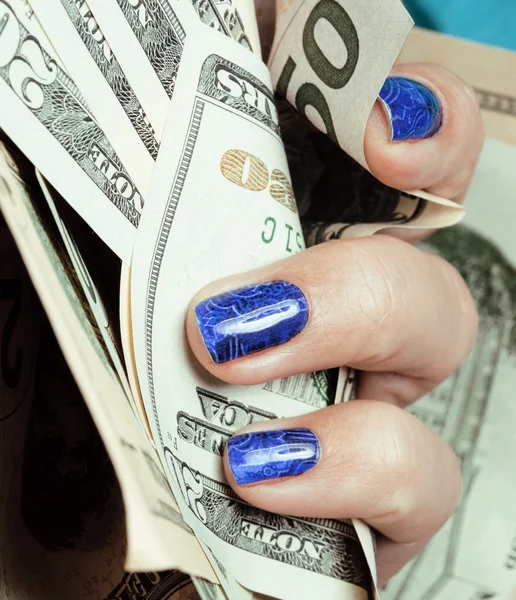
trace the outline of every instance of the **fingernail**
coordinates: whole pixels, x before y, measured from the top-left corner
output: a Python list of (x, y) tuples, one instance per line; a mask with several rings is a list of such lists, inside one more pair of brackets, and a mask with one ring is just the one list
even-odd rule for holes
[(315, 466), (320, 458), (320, 447), (318, 439), (310, 430), (302, 428), (253, 432), (228, 439), (227, 448), (229, 465), (237, 484), (242, 485), (285, 477), (301, 475)]
[(430, 138), (438, 132), (442, 124), (442, 107), (437, 97), (429, 88), (418, 82), (402, 77), (389, 77), (380, 91), (379, 97), (388, 114), (392, 127), (392, 141), (417, 140)]
[(272, 281), (248, 286), (209, 298), (199, 303), (195, 308), (196, 320), (205, 345), (214, 363), (218, 364), (223, 363), (286, 343), (301, 332), (305, 327), (308, 317), (308, 304), (304, 295), (298, 287), (286, 281)]

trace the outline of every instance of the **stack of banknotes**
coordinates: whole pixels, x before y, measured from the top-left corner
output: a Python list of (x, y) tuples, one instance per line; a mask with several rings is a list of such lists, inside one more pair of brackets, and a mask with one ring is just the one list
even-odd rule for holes
[[(229, 435), (251, 422), (301, 414), (352, 398), (354, 373), (343, 366), (335, 383), (327, 372), (310, 373), (251, 387), (231, 386), (213, 378), (194, 359), (184, 339), (184, 314), (193, 294), (212, 280), (266, 264), (328, 239), (369, 235), (389, 226), (439, 228), (457, 223), (465, 215), (461, 206), (419, 190), (394, 190), (377, 184), (367, 170), (362, 144), (367, 119), (379, 92), (413, 25), (400, 0), (280, 0), (268, 64), (263, 63), (253, 3), (239, 0), (0, 0), (0, 211), (0, 322), (1, 328), (0, 465), (0, 599), (16, 599), (225, 599), (376, 599), (374, 538), (362, 522), (295, 518), (261, 511), (240, 501), (225, 481), (220, 460)], [(509, 356), (514, 345), (514, 275), (502, 255), (492, 248), (493, 265), (473, 272), (465, 258), (473, 253), (473, 234), (465, 231), (458, 251), (473, 288), (489, 272), (489, 292), (480, 293), (490, 320), (474, 357), (439, 396), (439, 403), (426, 399), (413, 410), (446, 437), (463, 460), (471, 492), (480, 472), (475, 454), (502, 350)], [(501, 549), (484, 577), (443, 557), (448, 553), (456, 560), (463, 533), (478, 512), (468, 510), (443, 540), (385, 589), (386, 598), (417, 598), (416, 584), (431, 598), (487, 598), (508, 590), (516, 560), (515, 503), (504, 502), (502, 528), (508, 540), (487, 539)], [(448, 41), (459, 73), (472, 55), (478, 68), (465, 73), (483, 98), (487, 126), (496, 142), (487, 159), (483, 194), (496, 176), (488, 169), (507, 163), (516, 143), (516, 89), (499, 90), (485, 73), (489, 65), (514, 74), (515, 55)], [(332, 202), (341, 208), (333, 220), (299, 220), (324, 169), (310, 145), (316, 134), (346, 166)], [(404, 47), (406, 58), (447, 62), (431, 54), (441, 42), (418, 32), (417, 41)], [(376, 193), (357, 210), (345, 210), (346, 199), (355, 193), (357, 168), (365, 191)], [(481, 387), (469, 406), (457, 392), (459, 378)], [(445, 231), (429, 249), (448, 257)], [(474, 496), (477, 505), (483, 503), (488, 483)], [(486, 215), (479, 216), (482, 232), (488, 229)], [(488, 243), (499, 241), (496, 225)], [(504, 326), (494, 332), (503, 309)]]

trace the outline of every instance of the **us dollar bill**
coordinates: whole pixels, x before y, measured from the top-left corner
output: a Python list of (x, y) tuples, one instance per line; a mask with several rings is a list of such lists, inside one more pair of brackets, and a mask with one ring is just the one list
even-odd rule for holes
[[(0, 369), (0, 420), (2, 436), (2, 449), (10, 446), (4, 440), (5, 430), (9, 428), (9, 420), (17, 414), (26, 410), (32, 399), (34, 369), (37, 357), (39, 333), (39, 322), (34, 290), (10, 232), (4, 218), (0, 214), (0, 338), (1, 342)], [(10, 465), (6, 456), (2, 454), (2, 468), (0, 472), (4, 482), (3, 491), (9, 476)], [(0, 178), (0, 190), (5, 194), (9, 189), (9, 180)]]
[(246, 34), (243, 21), (236, 6), (232, 0), (191, 0), (193, 6), (201, 22), (233, 39), (249, 50), (254, 51), (249, 38)]
[(169, 108), (170, 101), (174, 93), (175, 83), (186, 37), (185, 21), (196, 18), (190, 6), (181, 2), (173, 3), (168, 0), (87, 0), (97, 22), (141, 103), (159, 139), (161, 138)]
[[(272, 48), (268, 61), (276, 94), (294, 106), (334, 143), (365, 168), (369, 168), (364, 153), (364, 139), (367, 121), (381, 89), (413, 23), (410, 17), (399, 0), (389, 0), (378, 5), (354, 0), (347, 2), (332, 0), (304, 0), (300, 3), (281, 0), (278, 7), (278, 16)], [(434, 204), (444, 200), (423, 190), (405, 190), (410, 194)], [(455, 224), (460, 214), (459, 207), (450, 207), (448, 220), (447, 225)]]
[(155, 133), (131, 85), (85, 0), (60, 0), (56, 2), (49, 2), (45, 0), (31, 0), (31, 6), (67, 70), (84, 96), (96, 119), (129, 171), (138, 187), (144, 194), (148, 186), (159, 146)]
[[(0, 597), (21, 600), (66, 600), (83, 597), (85, 589), (89, 597), (106, 600), (200, 600), (188, 575), (178, 572), (125, 573), (124, 566), (126, 535), (122, 502), (119, 485), (102, 442), (41, 308), (18, 250), (3, 217), (0, 223), (0, 419), (0, 511), (9, 518), (0, 519)], [(1, 195), (9, 194), (16, 183), (3, 171), (0, 180)], [(202, 579), (203, 589), (218, 590), (216, 585)]]
[[(199, 595), (191, 578), (187, 575), (178, 571), (169, 572), (133, 573), (125, 573), (121, 580), (103, 600), (199, 600)], [(209, 596), (205, 590), (213, 590), (212, 586), (219, 588), (213, 584), (202, 581), (202, 592), (200, 596), (200, 600), (219, 600), (216, 596)], [(220, 600), (225, 600), (222, 596)]]
[(390, 0), (379, 3), (364, 3), (359, 0), (304, 0), (300, 2), (280, 0), (277, 9), (277, 20), (274, 39), (268, 62), (275, 90), (278, 95), (285, 98), (307, 116), (309, 120), (363, 166), (367, 168), (363, 145), (366, 124), (379, 92), (414, 22), (399, 0)]
[(261, 59), (266, 55), (262, 50), (263, 43), (262, 39), (263, 29), (258, 23), (258, 16), (261, 12), (257, 4), (255, 4), (254, 0), (233, 0), (234, 7), (238, 13), (243, 29), (248, 40), (253, 53)]
[(437, 227), (445, 227), (462, 219), (465, 213), (464, 208), (459, 205), (436, 197), (433, 202), (415, 195), (394, 191), (392, 202), (387, 201), (384, 205), (377, 206), (377, 218), (372, 218), (370, 222), (360, 223), (332, 223), (304, 221), (303, 228), (306, 243), (308, 247), (336, 239), (348, 239), (375, 234), (383, 229), (393, 227), (405, 227), (423, 229)]
[(66, 71), (27, 3), (23, 0), (1, 1), (0, 6), (0, 47), (2, 51), (2, 62), (0, 70), (0, 97), (2, 104), (0, 126), (62, 195), (122, 260), (129, 262), (144, 201), (142, 195), (94, 117), (75, 84)]
[[(516, 445), (512, 430), (515, 415), (513, 388), (516, 375), (515, 317), (516, 313), (516, 249), (512, 225), (515, 214), (513, 202), (515, 175), (516, 145), (489, 138), (484, 145), (477, 172), (466, 198), (468, 213), (464, 223), (450, 231), (439, 232), (421, 245), (422, 249), (438, 254), (458, 269), (473, 294), (479, 313), (479, 329), (474, 347), (457, 372), (437, 388), (410, 407), (409, 411), (447, 441), (457, 456), (461, 467), (463, 491), (460, 504), (452, 517), (416, 557), (389, 583), (381, 596), (387, 600), (407, 600), (417, 597), (440, 600), (495, 598), (511, 600), (516, 592), (516, 507), (512, 499), (515, 493)], [(516, 126), (508, 117), (508, 125), (514, 133)]]
[(348, 582), (366, 590), (370, 586), (368, 569), (357, 568), (364, 557), (361, 546), (351, 521), (341, 521), (317, 519), (312, 520), (283, 516), (265, 512), (250, 506), (238, 498), (228, 485), (194, 471), (174, 454), (170, 448), (164, 447), (167, 464), (182, 488), (184, 497), (194, 496), (196, 500), (190, 504), (197, 513), (198, 519), (221, 540), (234, 547), (250, 554), (266, 558), (313, 573)]
[[(78, 597), (89, 581), (98, 598), (110, 590), (110, 583), (116, 581), (117, 562), (122, 557), (125, 540), (119, 488), (99, 436), (62, 357), (13, 238), (4, 219), (0, 214), (0, 487), (0, 513), (0, 598), (63, 600)], [(7, 168), (2, 154), (0, 170), (0, 196), (10, 204), (19, 187), (18, 175)], [(97, 487), (93, 497), (88, 492), (93, 480)]]
[(30, 190), (26, 189), (17, 175), (17, 165), (2, 145), (0, 153), (0, 207), (11, 231), (73, 375), (83, 395), (114, 466), (124, 501), (128, 534), (126, 564), (127, 569), (142, 571), (176, 567), (211, 580), (215, 577), (189, 526), (183, 520), (175, 502), (158, 459), (138, 424), (115, 369), (100, 342), (96, 326), (72, 279), (73, 267), (62, 247), (57, 228), (50, 234), (51, 223), (44, 221), (36, 207)]
[(105, 350), (107, 358), (113, 366), (127, 399), (132, 405), (135, 416), (143, 427), (143, 420), (135, 405), (119, 349), (114, 335), (112, 326), (101, 296), (75, 241), (60, 213), (58, 206), (63, 200), (44, 178), (36, 169), (36, 177), (60, 235), (69, 260), (74, 268), (74, 273), (90, 310), (89, 314), (91, 323), (99, 333), (100, 342)]
[[(195, 362), (184, 338), (185, 309), (195, 292), (213, 279), (268, 263), (303, 249), (304, 245), (267, 70), (256, 57), (227, 38), (203, 28), (193, 44), (186, 43), (168, 121), (149, 194), (149, 202), (135, 248), (131, 288), (132, 319), (138, 375), (155, 442), (185, 520), (232, 577), (244, 588), (279, 598), (337, 597), (368, 598), (371, 592), (370, 573), (352, 524), (316, 519), (288, 519), (260, 511), (238, 500), (225, 482), (219, 458), (225, 436), (253, 420), (271, 418), (271, 386), (234, 387), (214, 379)], [(304, 391), (320, 395), (320, 402), (307, 404), (297, 395), (281, 396), (281, 416), (293, 416), (322, 407), (330, 401), (315, 377), (308, 381)], [(174, 381), (174, 395), (170, 395), (170, 381)]]

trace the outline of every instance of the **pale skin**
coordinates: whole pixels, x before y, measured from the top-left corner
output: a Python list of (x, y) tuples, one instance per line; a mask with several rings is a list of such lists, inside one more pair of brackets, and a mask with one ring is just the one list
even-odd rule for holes
[[(212, 283), (197, 294), (188, 311), (186, 326), (190, 346), (203, 366), (221, 380), (240, 385), (256, 384), (304, 372), (347, 365), (362, 371), (357, 394), (359, 401), (330, 407), (304, 416), (251, 425), (237, 433), (262, 429), (308, 428), (316, 434), (323, 448), (320, 462), (303, 475), (243, 486), (237, 485), (225, 460), (226, 476), (237, 494), (249, 503), (268, 511), (309, 517), (361, 518), (379, 532), (377, 551), (379, 583), (384, 584), (443, 526), (457, 506), (462, 491), (459, 464), (449, 445), (403, 409), (440, 384), (457, 369), (473, 345), (477, 328), (477, 313), (471, 294), (458, 272), (446, 261), (417, 249), (412, 243), (432, 232), (393, 230), (372, 237), (327, 243), (269, 266)], [(479, 107), (472, 90), (453, 73), (429, 64), (396, 64), (391, 73), (419, 81), (434, 91), (443, 106), (444, 121), (441, 130), (429, 140), (390, 142), (390, 127), (383, 108), (377, 102), (369, 119), (365, 140), (366, 158), (373, 174), (382, 182), (399, 189), (422, 189), (461, 202), (468, 188), (484, 141)], [(219, 365), (213, 363), (202, 341), (193, 310), (199, 300), (260, 281), (283, 280), (296, 284), (307, 297), (311, 315), (304, 330), (286, 344)], [(263, 23), (270, 23), (270, 2), (261, 2)]]

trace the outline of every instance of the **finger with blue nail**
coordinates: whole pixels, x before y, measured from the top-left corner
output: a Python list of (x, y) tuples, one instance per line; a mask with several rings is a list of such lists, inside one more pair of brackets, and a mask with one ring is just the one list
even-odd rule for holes
[[(477, 99), (473, 90), (457, 76), (449, 71), (434, 64), (413, 64), (396, 64), (382, 87), (368, 122), (364, 143), (365, 156), (373, 175), (384, 183), (398, 189), (424, 189), (439, 196), (461, 202), (471, 180), (483, 143), (483, 127)], [(408, 232), (397, 229), (396, 234), (403, 239), (414, 241), (424, 236), (427, 232)]]
[(385, 574), (382, 563), (388, 555), (390, 565), (416, 551), (448, 518), (456, 506), (460, 496), (460, 471), (458, 462), (452, 451), (442, 439), (405, 411), (384, 402), (363, 401), (333, 406), (301, 417), (254, 423), (229, 439), (224, 457), (226, 475), (236, 493), (250, 504), (271, 512), (295, 516), (344, 519), (359, 516), (378, 531), (377, 558), (380, 562), (380, 579)]
[[(239, 385), (256, 385), (290, 376), (346, 365), (359, 369), (357, 401), (326, 408), (298, 417), (252, 423), (229, 438), (224, 453), (225, 474), (236, 495), (259, 508), (286, 515), (343, 519), (361, 518), (377, 530), (376, 557), (380, 583), (384, 583), (412, 557), (452, 514), (460, 496), (460, 469), (452, 450), (443, 440), (403, 409), (432, 390), (457, 369), (474, 343), (478, 318), (472, 297), (459, 273), (443, 259), (413, 246), (414, 236), (395, 230), (366, 238), (328, 242), (271, 265), (216, 281), (198, 292), (187, 312), (186, 329), (189, 344), (201, 366), (222, 381)], [(365, 154), (372, 173), (379, 179), (397, 189), (424, 189), (458, 201), (464, 196), (482, 147), (483, 133), (479, 108), (473, 92), (458, 77), (434, 65), (396, 65), (380, 92), (366, 129)], [(271, 412), (281, 415), (281, 396), (271, 393)]]
[[(472, 296), (456, 270), (444, 260), (392, 236), (379, 235), (366, 238), (326, 243), (271, 265), (212, 283), (197, 294), (188, 310), (186, 327), (189, 343), (201, 365), (219, 379), (239, 385), (252, 385), (345, 364), (361, 369), (356, 401), (295, 418), (257, 422), (235, 433), (227, 443), (224, 459), (227, 478), (238, 496), (263, 509), (291, 515), (363, 519), (383, 533), (377, 547), (381, 579), (391, 576), (444, 522), (454, 509), (460, 492), (459, 468), (449, 446), (403, 409), (452, 373), (468, 353), (475, 337), (477, 318)], [(281, 397), (272, 393), (270, 411), (281, 415)]]
[(445, 261), (391, 236), (378, 235), (366, 238), (329, 242), (259, 269), (220, 280), (201, 290), (193, 299), (187, 314), (186, 329), (189, 343), (201, 364), (217, 378), (239, 385), (260, 384), (292, 375), (347, 365), (366, 371), (384, 372), (385, 378), (373, 377), (366, 393), (386, 398), (394, 392), (388, 390), (393, 372), (402, 374), (406, 380), (397, 401), (407, 404), (438, 381), (450, 375), (468, 352), (475, 335), (476, 311), (469, 291), (458, 273)]

